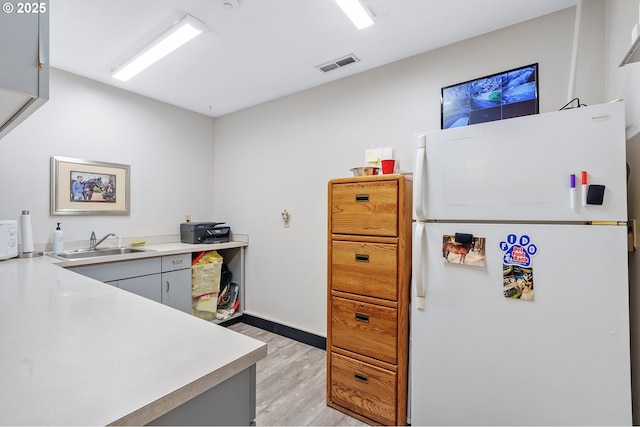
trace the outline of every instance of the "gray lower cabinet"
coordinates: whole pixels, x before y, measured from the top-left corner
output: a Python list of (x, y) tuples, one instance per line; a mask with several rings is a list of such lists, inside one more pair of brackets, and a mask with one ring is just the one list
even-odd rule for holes
[(73, 267), (68, 267), (68, 269), (82, 275), (104, 282), (110, 283), (116, 285), (119, 280), (127, 279), (151, 275), (158, 275), (158, 280), (160, 279), (159, 275), (161, 272), (161, 257), (156, 257), (142, 259), (102, 263)]
[(256, 412), (256, 364), (229, 378), (215, 387), (205, 392), (147, 424), (148, 425), (176, 426), (180, 425), (199, 426), (255, 426)]
[(122, 289), (135, 294), (139, 295), (157, 302), (162, 302), (162, 298), (159, 284), (160, 278), (160, 274), (152, 274), (154, 275), (149, 275), (124, 279), (118, 280), (115, 284), (118, 288)]
[(184, 312), (191, 314), (192, 310), (191, 303), (191, 253), (162, 257), (161, 292), (161, 302), (164, 304)]
[(112, 285), (130, 292), (164, 304), (190, 314), (191, 310), (191, 253), (133, 260), (88, 265), (68, 268), (70, 270), (83, 275)]
[[(182, 254), (158, 256), (148, 258), (114, 262), (101, 263), (67, 268), (72, 271), (112, 285), (161, 303), (187, 313), (192, 314), (191, 277), (191, 263), (192, 255), (191, 252)], [(231, 280), (238, 285), (238, 296), (239, 304), (233, 317), (241, 316), (244, 311), (244, 279), (245, 247), (215, 248), (223, 258), (233, 275)], [(214, 320), (214, 324), (227, 320)]]

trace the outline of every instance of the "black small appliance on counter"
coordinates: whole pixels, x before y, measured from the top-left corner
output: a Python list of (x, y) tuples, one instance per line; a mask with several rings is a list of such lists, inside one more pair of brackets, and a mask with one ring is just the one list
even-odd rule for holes
[(230, 238), (230, 227), (222, 224), (226, 224), (223, 222), (203, 222), (195, 223), (189, 222), (180, 224), (180, 228), (181, 242), (190, 244), (219, 243), (229, 242)]

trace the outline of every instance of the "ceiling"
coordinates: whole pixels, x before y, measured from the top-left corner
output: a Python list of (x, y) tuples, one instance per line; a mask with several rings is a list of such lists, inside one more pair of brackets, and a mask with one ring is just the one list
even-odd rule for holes
[[(358, 31), (332, 0), (50, 0), (50, 59), (53, 67), (213, 117), (219, 116), (313, 87), (430, 50), (575, 5), (578, 0), (366, 0), (376, 17), (376, 24)], [(209, 30), (127, 82), (115, 81), (110, 72), (186, 14), (190, 14), (207, 25)], [(360, 61), (326, 73), (319, 70), (317, 66), (353, 53)]]

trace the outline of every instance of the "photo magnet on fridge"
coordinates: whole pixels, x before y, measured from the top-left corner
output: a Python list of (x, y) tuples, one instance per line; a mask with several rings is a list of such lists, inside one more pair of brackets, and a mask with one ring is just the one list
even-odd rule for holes
[(531, 257), (536, 255), (538, 251), (537, 246), (531, 242), (531, 238), (527, 235), (518, 236), (514, 234), (508, 234), (506, 241), (500, 242), (500, 249), (504, 252), (503, 259), (503, 294), (505, 298), (518, 299), (532, 301), (534, 300), (534, 290), (532, 261)]
[(482, 267), (485, 266), (485, 238), (475, 237), (471, 234), (455, 233), (455, 235), (443, 235), (442, 255), (444, 263), (452, 263)]

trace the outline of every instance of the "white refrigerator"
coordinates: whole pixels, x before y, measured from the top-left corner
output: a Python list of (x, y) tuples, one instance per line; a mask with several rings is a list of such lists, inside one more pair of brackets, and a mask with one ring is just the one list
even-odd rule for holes
[(414, 222), (410, 360), (410, 422), (414, 425), (631, 425), (631, 399), (627, 229), (627, 176), (623, 101), (432, 132), (414, 136)]

